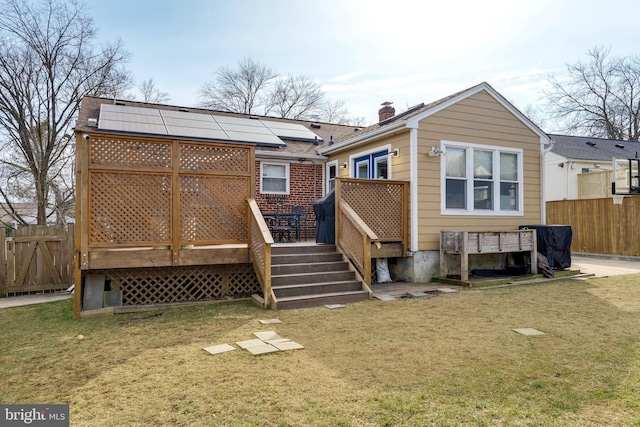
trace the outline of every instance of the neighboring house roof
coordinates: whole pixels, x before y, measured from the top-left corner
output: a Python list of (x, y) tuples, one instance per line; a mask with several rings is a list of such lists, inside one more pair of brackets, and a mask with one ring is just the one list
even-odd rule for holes
[[(16, 212), (29, 224), (37, 224), (37, 203), (31, 202), (16, 202), (11, 204)], [(0, 223), (11, 224), (15, 224), (16, 222), (7, 212), (10, 208), (5, 204), (0, 202)], [(48, 219), (50, 223), (55, 222), (56, 218), (55, 213), (49, 208), (47, 208), (46, 213)], [(66, 217), (67, 222), (74, 222), (75, 209), (72, 209), (67, 212)]]
[[(327, 145), (332, 141), (341, 140), (352, 136), (359, 128), (352, 126), (340, 125), (314, 121), (283, 119), (272, 117), (234, 113), (196, 108), (147, 103), (134, 101), (118, 100), (88, 96), (83, 98), (75, 131), (80, 132), (111, 132), (104, 130), (98, 129), (94, 123), (100, 123), (101, 106), (104, 104), (109, 105), (118, 105), (137, 108), (153, 109), (165, 111), (184, 112), (217, 116), (234, 117), (244, 119), (257, 118), (260, 122), (275, 123), (284, 123), (301, 125), (319, 137), (318, 146), (312, 141), (304, 141), (280, 137), (284, 143), (279, 146), (262, 146), (259, 142), (255, 154), (265, 156), (298, 158), (303, 157), (319, 157), (317, 150), (322, 147)], [(124, 132), (158, 136), (152, 131), (143, 132)], [(213, 138), (191, 138), (183, 136), (188, 139), (213, 140)], [(168, 134), (166, 136), (176, 136)]]
[(552, 152), (571, 160), (602, 161), (612, 161), (613, 158), (637, 158), (640, 151), (640, 143), (633, 141), (627, 141), (597, 138), (572, 136), (549, 134), (553, 142)]
[[(32, 224), (37, 224), (37, 203), (30, 203), (17, 202), (11, 204), (15, 210), (27, 223)], [(7, 212), (10, 207), (4, 204), (0, 204), (0, 222), (7, 224), (12, 224), (16, 222)]]
[(337, 152), (346, 147), (352, 147), (357, 144), (367, 142), (374, 138), (384, 136), (390, 132), (394, 132), (402, 128), (417, 128), (419, 121), (467, 98), (481, 91), (485, 91), (508, 110), (517, 117), (546, 143), (550, 142), (548, 135), (544, 133), (541, 129), (530, 120), (487, 83), (484, 82), (477, 85), (450, 95), (428, 104), (419, 104), (400, 114), (356, 132), (352, 136), (333, 145), (321, 147), (318, 151), (322, 154), (329, 154)]

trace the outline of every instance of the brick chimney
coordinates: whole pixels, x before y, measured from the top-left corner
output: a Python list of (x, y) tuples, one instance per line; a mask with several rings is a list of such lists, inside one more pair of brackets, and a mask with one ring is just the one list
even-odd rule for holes
[(388, 101), (381, 104), (383, 107), (379, 109), (378, 114), (379, 112), (379, 122), (381, 122), (393, 117), (395, 114), (395, 108), (390, 105), (394, 103), (392, 102), (388, 102)]

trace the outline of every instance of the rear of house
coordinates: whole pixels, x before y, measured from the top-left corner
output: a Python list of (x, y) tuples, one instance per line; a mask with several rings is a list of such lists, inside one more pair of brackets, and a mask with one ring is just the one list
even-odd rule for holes
[(335, 145), (320, 149), (320, 153), (330, 156), (327, 165), (335, 165), (339, 176), (385, 178), (410, 182), (409, 213), (409, 256), (398, 260), (392, 268), (398, 277), (414, 282), (425, 282), (440, 275), (439, 266), (440, 232), (444, 230), (477, 231), (491, 231), (517, 229), (519, 225), (544, 223), (541, 152), (550, 139), (489, 85), (484, 83), (427, 105), (419, 105), (400, 115), (385, 119), (352, 138)]
[[(390, 257), (392, 273), (400, 279), (424, 284), (440, 274), (440, 235), (443, 230), (476, 231), (516, 230), (519, 225), (544, 223), (542, 151), (550, 139), (485, 82), (430, 104), (420, 104), (396, 116), (388, 103), (380, 110), (380, 122), (364, 129), (320, 123), (307, 123), (163, 106), (88, 98), (84, 101), (77, 130), (77, 197), (76, 284), (96, 278), (109, 282), (109, 288), (122, 291), (127, 304), (145, 304), (246, 295), (262, 290), (265, 307), (273, 306), (271, 252), (273, 240), (261, 214), (288, 204), (307, 205), (336, 188), (336, 241), (338, 250), (355, 268), (366, 289), (371, 283), (371, 259)], [(77, 292), (76, 316), (84, 303)], [(503, 257), (496, 257), (495, 263), (504, 262)]]

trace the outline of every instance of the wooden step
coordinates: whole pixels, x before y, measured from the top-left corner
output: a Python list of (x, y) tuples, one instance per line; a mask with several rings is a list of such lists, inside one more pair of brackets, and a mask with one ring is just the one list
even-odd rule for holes
[(286, 264), (272, 265), (272, 276), (309, 273), (328, 272), (336, 272), (349, 271), (348, 263), (344, 261), (336, 261), (332, 262), (299, 263), (291, 264)]
[(323, 282), (344, 281), (355, 280), (355, 273), (352, 271), (339, 271), (337, 272), (321, 272), (296, 274), (276, 275), (272, 275), (271, 280), (272, 286), (280, 286), (304, 284)]
[(277, 298), (306, 295), (335, 293), (340, 292), (349, 292), (362, 290), (362, 283), (356, 280), (346, 281), (327, 282), (291, 285), (287, 286), (273, 286), (272, 289)]
[(293, 254), (297, 255), (302, 254), (335, 253), (336, 253), (336, 245), (325, 245), (317, 244), (315, 245), (292, 245), (272, 246), (271, 250), (273, 255), (282, 255)]
[(302, 308), (326, 305), (327, 304), (343, 304), (357, 302), (365, 300), (369, 298), (369, 292), (362, 290), (358, 291), (346, 292), (306, 295), (278, 298), (277, 309), (287, 309)]
[(329, 262), (342, 261), (342, 255), (336, 252), (329, 252), (323, 253), (315, 253), (297, 254), (297, 253), (277, 255), (272, 255), (271, 263), (273, 267), (275, 265), (288, 264), (322, 262)]

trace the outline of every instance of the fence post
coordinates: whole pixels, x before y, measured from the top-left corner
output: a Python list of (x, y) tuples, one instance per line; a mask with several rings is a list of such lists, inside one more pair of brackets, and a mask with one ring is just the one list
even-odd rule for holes
[(1, 296), (6, 296), (7, 292), (6, 290), (7, 286), (6, 281), (7, 274), (6, 271), (7, 267), (6, 256), (6, 230), (4, 227), (0, 227), (0, 292)]

